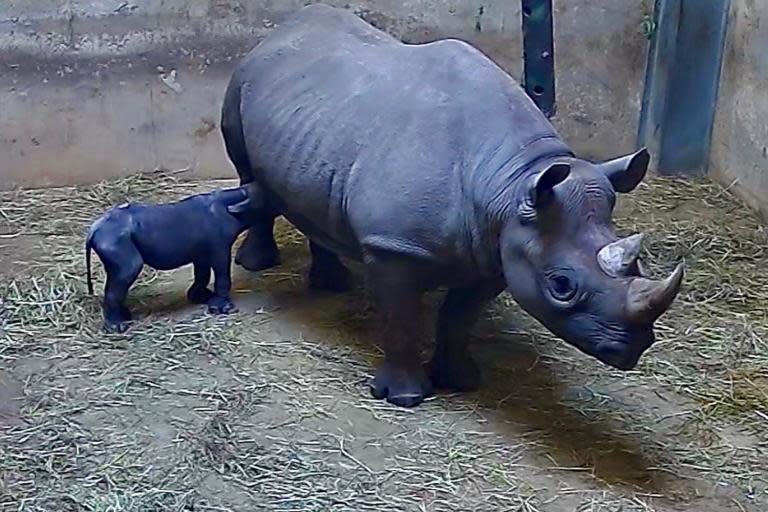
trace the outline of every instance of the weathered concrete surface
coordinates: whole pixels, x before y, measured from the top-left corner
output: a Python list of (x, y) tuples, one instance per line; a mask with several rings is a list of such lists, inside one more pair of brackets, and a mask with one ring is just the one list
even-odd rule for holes
[(713, 175), (745, 200), (750, 206), (758, 211), (764, 220), (768, 221), (768, 86), (768, 3), (761, 0), (732, 0), (727, 40), (714, 133), (710, 168)]
[[(283, 19), (308, 1), (298, 0), (6, 0), (0, 4), (0, 188), (84, 183), (141, 170), (190, 168), (197, 176), (231, 176), (234, 172), (225, 156), (218, 126), (221, 100), (232, 65)], [(651, 0), (562, 0), (556, 3), (556, 53), (558, 104), (556, 124), (568, 141), (586, 156), (610, 157), (633, 148), (639, 111), (647, 43), (640, 33), (641, 18), (650, 10)], [(371, 0), (352, 2), (335, 0), (324, 2), (352, 9), (368, 21), (412, 43), (444, 37), (458, 37), (474, 43), (517, 78), (522, 70), (519, 2), (515, 0)]]

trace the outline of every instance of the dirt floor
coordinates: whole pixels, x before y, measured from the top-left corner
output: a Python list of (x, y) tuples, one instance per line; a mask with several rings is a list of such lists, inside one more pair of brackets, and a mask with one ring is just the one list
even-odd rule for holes
[[(146, 271), (131, 293), (131, 305), (141, 318), (127, 334), (108, 336), (100, 332), (99, 298), (86, 295), (82, 245), (85, 228), (106, 207), (126, 201), (162, 201), (233, 182), (185, 182), (182, 175), (154, 173), (82, 188), (18, 191), (0, 194), (0, 510), (51, 511), (259, 511), (611, 511), (766, 511), (768, 504), (768, 235), (765, 229), (725, 191), (712, 184), (655, 179), (621, 200), (618, 224), (621, 232), (648, 231), (647, 260), (659, 276), (684, 257), (688, 268), (685, 287), (673, 309), (658, 323), (659, 340), (635, 372), (615, 372), (552, 337), (503, 296), (474, 331), (474, 351), (485, 374), (480, 393), (438, 396), (409, 411), (370, 398), (366, 385), (381, 354), (371, 343), (370, 307), (362, 290), (337, 296), (306, 293), (303, 273), (308, 260), (304, 239), (285, 225), (279, 227), (285, 265), (257, 276), (236, 268), (234, 277), (239, 314), (215, 319), (183, 300), (192, 275), (188, 268), (168, 274)], [(96, 259), (98, 284), (104, 277)]]

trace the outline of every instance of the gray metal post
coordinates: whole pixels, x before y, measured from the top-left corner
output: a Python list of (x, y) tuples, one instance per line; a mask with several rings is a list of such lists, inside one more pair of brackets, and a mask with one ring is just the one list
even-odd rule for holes
[(638, 136), (638, 146), (647, 146), (654, 157), (654, 164), (660, 173), (699, 176), (707, 173), (713, 123), (715, 114), (730, 0), (656, 0), (655, 9), (656, 32), (651, 40)]

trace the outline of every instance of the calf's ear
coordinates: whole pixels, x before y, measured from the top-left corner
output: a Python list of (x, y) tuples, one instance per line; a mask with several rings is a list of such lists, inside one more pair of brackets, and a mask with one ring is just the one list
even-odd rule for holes
[(571, 168), (569, 164), (563, 163), (554, 163), (536, 176), (533, 181), (529, 194), (531, 204), (535, 209), (546, 205), (552, 197), (554, 187), (566, 179), (570, 173)]
[(647, 148), (643, 148), (635, 153), (605, 162), (597, 165), (598, 169), (602, 171), (610, 181), (615, 191), (621, 193), (628, 193), (635, 189), (645, 176), (650, 160), (650, 156)]
[(227, 209), (230, 214), (236, 215), (245, 213), (248, 210), (250, 201), (248, 198), (244, 200), (239, 202), (235, 204), (228, 206)]

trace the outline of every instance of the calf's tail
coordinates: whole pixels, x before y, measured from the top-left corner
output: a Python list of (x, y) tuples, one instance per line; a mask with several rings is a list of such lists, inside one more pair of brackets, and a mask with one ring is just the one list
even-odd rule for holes
[(94, 233), (94, 229), (91, 228), (88, 233), (85, 244), (85, 256), (87, 276), (87, 286), (89, 295), (93, 295), (94, 291), (93, 286), (91, 268), (91, 257), (93, 237)]

